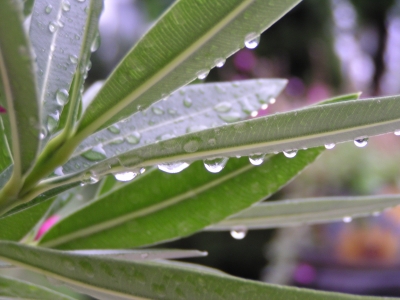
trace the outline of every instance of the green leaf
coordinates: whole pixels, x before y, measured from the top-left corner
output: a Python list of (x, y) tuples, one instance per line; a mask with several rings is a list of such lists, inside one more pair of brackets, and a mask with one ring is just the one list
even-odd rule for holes
[(305, 224), (310, 224), (323, 223), (335, 221), (340, 221), (345, 218), (351, 218), (369, 215), (382, 211), (386, 208), (393, 207), (400, 204), (400, 195), (385, 195), (383, 196), (342, 197), (333, 197), (291, 200), (280, 201), (274, 202), (260, 203), (240, 213), (206, 229), (215, 231), (222, 230), (230, 230), (235, 227), (239, 226), (243, 226), (248, 229), (259, 229), (279, 227), (294, 226)]
[(204, 299), (228, 299), (233, 300), (238, 299), (264, 299), (285, 300), (289, 299), (306, 300), (376, 300), (384, 298), (358, 296), (309, 290), (275, 285), (237, 278), (208, 268), (196, 267), (190, 264), (164, 262), (132, 262), (80, 255), (75, 255), (64, 252), (41, 248), (25, 246), (11, 242), (0, 241), (0, 256), (5, 260), (17, 265), (54, 278), (60, 280), (77, 289), (96, 297), (102, 296), (104, 300), (116, 297), (126, 299), (164, 299), (168, 300), (185, 299), (197, 300)]
[(0, 240), (9, 240), (18, 241), (22, 239), (29, 231), (42, 217), (50, 206), (53, 201), (48, 201), (38, 204), (34, 205), (27, 209), (22, 210), (15, 213), (8, 214), (8, 215), (0, 218)]
[(273, 1), (269, 0), (204, 0), (200, 2), (196, 0), (182, 0), (176, 2), (126, 56), (106, 82), (84, 114), (78, 129), (76, 139), (80, 141), (94, 132), (108, 126), (150, 106), (154, 102), (167, 96), (174, 91), (193, 80), (201, 73), (207, 72), (219, 62), (243, 47), (245, 39), (255, 38), (300, 1), (294, 0)]
[(8, 297), (6, 299), (27, 299), (50, 300), (71, 300), (76, 299), (69, 296), (61, 294), (53, 290), (24, 281), (13, 278), (2, 276), (0, 276), (0, 297)]
[(6, 113), (1, 114), (4, 124), (8, 142), (11, 147), (14, 163), (13, 174), (16, 184), (21, 181), (21, 175), (25, 173), (31, 166), (36, 156), (39, 145), (39, 133), (40, 127), (39, 104), (37, 98), (37, 93), (30, 45), (22, 24), (23, 21), (21, 3), (17, 1), (6, 0), (0, 2), (0, 83), (0, 104), (6, 108)]
[[(86, 65), (82, 66), (79, 65), (80, 61), (79, 59), (83, 40), (87, 42), (85, 39), (86, 35), (85, 26), (88, 15), (85, 10), (88, 5), (87, 1), (35, 0), (30, 28), (30, 36), (37, 60), (37, 68), (40, 102), (42, 104), (43, 116), (42, 125), (46, 133), (45, 140), (51, 136), (46, 132), (55, 130), (64, 106), (70, 99), (68, 92), (74, 75), (77, 69), (84, 68), (86, 72)], [(89, 8), (96, 1), (90, 0)]]
[[(12, 163), (11, 151), (7, 138), (5, 131), (5, 129), (2, 118), (0, 116), (0, 178), (2, 174)], [(6, 183), (1, 181), (3, 180), (1, 179), (0, 179), (0, 188)]]
[[(98, 162), (96, 158), (100, 159), (109, 158), (156, 141), (182, 135), (186, 133), (218, 126), (247, 118), (251, 112), (259, 110), (262, 104), (267, 104), (270, 99), (277, 97), (286, 84), (288, 80), (276, 79), (262, 79), (258, 80), (249, 80), (238, 82), (216, 83), (191, 85), (184, 87), (165, 100), (158, 103), (146, 110), (135, 114), (123, 121), (115, 124), (89, 137), (76, 149), (68, 163), (62, 167), (65, 174), (81, 171)], [(100, 153), (97, 156), (94, 152)]]
[(296, 175), (319, 155), (322, 149), (318, 148), (300, 152), (296, 158), (289, 160), (281, 154), (270, 157), (260, 166), (252, 166), (246, 158), (231, 160), (219, 174), (208, 173), (201, 162), (196, 162), (189, 168), (178, 174), (171, 175), (156, 170), (104, 195), (72, 215), (67, 217), (54, 226), (43, 238), (40, 243), (48, 247), (56, 247), (66, 249), (105, 248), (117, 248), (138, 247), (189, 235), (242, 210), (274, 193)]

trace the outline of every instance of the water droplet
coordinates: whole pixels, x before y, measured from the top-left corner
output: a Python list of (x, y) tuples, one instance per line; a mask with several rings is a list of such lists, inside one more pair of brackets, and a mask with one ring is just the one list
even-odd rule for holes
[(226, 61), (225, 59), (221, 58), (217, 59), (215, 61), (215, 66), (219, 68), (223, 67)]
[(230, 232), (231, 236), (235, 239), (240, 240), (244, 238), (245, 238), (246, 234), (247, 234), (248, 230), (246, 227), (242, 226), (236, 226), (238, 227), (234, 227)]
[(42, 140), (47, 136), (47, 130), (45, 128), (41, 128), (40, 132), (39, 133), (39, 139)]
[(159, 107), (153, 106), (152, 109), (153, 113), (157, 115), (161, 115), (164, 114), (164, 110)]
[(287, 150), (283, 151), (283, 154), (288, 158), (292, 158), (296, 156), (297, 152), (297, 150), (295, 149), (291, 150)]
[(241, 114), (237, 112), (232, 112), (228, 114), (225, 114), (219, 115), (219, 118), (228, 123), (236, 122), (241, 120), (242, 118)]
[(228, 112), (231, 110), (232, 106), (232, 104), (228, 102), (221, 102), (219, 103), (214, 106), (214, 110), (221, 113)]
[(69, 94), (67, 90), (65, 89), (59, 89), (56, 93), (56, 99), (58, 104), (62, 106), (66, 105), (68, 102), (69, 98)]
[(396, 130), (395, 129), (394, 133), (396, 136), (400, 136), (400, 129)]
[(375, 211), (371, 214), (375, 217), (377, 217), (381, 215), (381, 212), (379, 211)]
[(270, 104), (275, 104), (276, 103), (276, 99), (274, 98), (270, 98), (269, 101)]
[(346, 223), (350, 223), (352, 220), (353, 219), (349, 216), (347, 216), (343, 218), (343, 222)]
[(98, 145), (87, 151), (82, 154), (82, 156), (91, 161), (97, 161), (102, 160), (106, 158), (106, 154), (101, 145)]
[(221, 157), (223, 158), (206, 159), (203, 161), (204, 163), (205, 168), (210, 172), (213, 173), (217, 173), (221, 171), (225, 166), (228, 160), (228, 158)]
[(185, 97), (183, 101), (184, 106), (188, 108), (192, 106), (192, 101), (189, 97)]
[(172, 115), (176, 115), (177, 113), (177, 111), (173, 109), (168, 109), (168, 114)]
[(139, 143), (141, 138), (141, 134), (138, 132), (136, 131), (134, 132), (130, 135), (126, 137), (126, 141), (130, 144), (134, 144), (134, 145)]
[(172, 162), (174, 163), (170, 163), (160, 164), (158, 165), (158, 169), (167, 173), (178, 173), (185, 169), (189, 166), (189, 164), (185, 162)]
[(63, 170), (63, 169), (61, 166), (59, 167), (54, 170), (54, 174), (58, 176), (62, 176), (64, 175)]
[(70, 2), (68, 0), (64, 0), (62, 3), (62, 9), (65, 11), (69, 11), (70, 9)]
[(57, 30), (57, 26), (54, 22), (50, 22), (48, 26), (50, 32), (53, 33)]
[(186, 133), (196, 132), (199, 131), (207, 129), (207, 126), (203, 125), (193, 125), (195, 126), (190, 126), (186, 129)]
[(245, 47), (249, 49), (253, 49), (257, 47), (259, 43), (260, 39), (260, 37), (256, 32), (255, 34), (254, 32), (247, 35), (246, 35), (244, 43), (245, 43)]
[(86, 67), (86, 71), (90, 71), (90, 70), (92, 66), (92, 62), (89, 60)]
[(261, 108), (262, 110), (266, 110), (268, 108), (268, 104), (264, 103), (266, 104), (262, 104)]
[(190, 140), (192, 141), (187, 142), (183, 147), (186, 152), (188, 153), (192, 153), (197, 151), (199, 146), (199, 145), (198, 141), (194, 140)]
[(367, 145), (368, 141), (368, 137), (358, 137), (360, 138), (356, 138), (354, 141), (354, 143), (356, 146), (362, 148), (360, 147), (365, 147)]
[(139, 172), (141, 173), (139, 174), (142, 174), (147, 170), (144, 168), (140, 168)]
[(327, 143), (329, 144), (325, 144), (325, 148), (329, 150), (334, 148), (335, 147), (335, 143)]
[(82, 3), (86, 1), (84, 0), (77, 0), (77, 1)]
[(108, 127), (107, 130), (114, 134), (119, 134), (120, 132), (120, 130), (117, 125), (112, 125)]
[(250, 115), (252, 117), (256, 117), (258, 115), (258, 111), (252, 111)]
[(78, 60), (78, 57), (75, 55), (69, 55), (69, 59), (71, 63), (76, 64), (77, 64)]
[(99, 47), (101, 42), (101, 39), (99, 33), (97, 33), (91, 45), (91, 49), (90, 47), (91, 52), (95, 52)]
[(57, 128), (58, 122), (53, 116), (49, 116), (47, 120), (47, 128), (49, 132), (55, 132), (53, 131)]
[(52, 10), (52, 5), (50, 4), (48, 4), (45, 9), (46, 14), (50, 14)]
[(264, 162), (265, 154), (257, 153), (256, 154), (249, 156), (249, 160), (252, 165), (260, 165)]
[(199, 80), (202, 80), (206, 78), (209, 73), (209, 71), (207, 70), (201, 70), (197, 72), (196, 75)]
[(123, 172), (114, 174), (114, 176), (116, 180), (125, 182), (133, 180), (137, 175), (138, 174), (133, 172), (127, 171), (129, 172)]
[(98, 182), (99, 181), (99, 177), (98, 176), (95, 172), (91, 171), (89, 172), (87, 172), (84, 174), (82, 179), (80, 185), (83, 186), (90, 184), (94, 184)]

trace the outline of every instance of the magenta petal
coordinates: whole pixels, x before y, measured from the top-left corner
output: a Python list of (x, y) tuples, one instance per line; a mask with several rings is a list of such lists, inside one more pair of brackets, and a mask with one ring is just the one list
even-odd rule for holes
[(4, 107), (0, 106), (0, 113), (6, 113), (6, 109)]
[(48, 218), (48, 219), (44, 221), (42, 225), (38, 231), (35, 237), (35, 240), (37, 240), (51, 228), (60, 218), (59, 216), (55, 215), (52, 216)]

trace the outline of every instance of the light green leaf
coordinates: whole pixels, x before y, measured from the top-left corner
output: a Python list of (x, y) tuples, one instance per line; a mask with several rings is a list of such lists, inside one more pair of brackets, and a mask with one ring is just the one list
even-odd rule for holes
[[(2, 118), (0, 116), (0, 178), (2, 178), (2, 173), (12, 164), (12, 160), (11, 151), (6, 134), (5, 129)], [(6, 183), (1, 179), (0, 179), (0, 188)]]
[(9, 240), (18, 241), (22, 239), (29, 231), (42, 217), (50, 206), (53, 201), (47, 201), (31, 206), (29, 210), (25, 209), (18, 212), (9, 214), (6, 216), (0, 217), (0, 240)]
[(15, 185), (20, 184), (21, 177), (31, 166), (36, 156), (39, 145), (39, 124), (40, 120), (36, 86), (30, 45), (22, 25), (22, 9), (18, 1), (5, 0), (0, 2), (0, 100), (0, 104), (6, 108), (6, 113), (1, 114), (8, 142), (11, 147), (14, 163), (13, 173)]
[(121, 299), (164, 299), (168, 300), (185, 299), (197, 300), (204, 299), (227, 299), (231, 300), (240, 299), (264, 299), (285, 300), (289, 299), (306, 300), (376, 300), (385, 298), (371, 297), (364, 297), (335, 293), (324, 292), (274, 285), (238, 278), (205, 268), (197, 268), (190, 264), (154, 262), (133, 262), (121, 261), (97, 257), (90, 257), (79, 255), (75, 255), (43, 248), (31, 247), (9, 242), (0, 241), (0, 257), (7, 261), (64, 282), (95, 297), (102, 296), (106, 299), (114, 298)]
[[(57, 128), (57, 124), (64, 106), (68, 102), (70, 97), (68, 93), (73, 76), (78, 68), (86, 68), (86, 65), (82, 66), (78, 66), (82, 42), (85, 38), (85, 27), (88, 13), (84, 10), (88, 7), (87, 1), (36, 0), (35, 0), (30, 28), (30, 36), (37, 60), (37, 68), (40, 102), (42, 105), (43, 115), (42, 126), (47, 140), (50, 136), (50, 133)], [(89, 8), (94, 1), (90, 0)]]
[(85, 207), (62, 220), (51, 229), (43, 238), (40, 243), (46, 246), (67, 249), (106, 248), (117, 248), (138, 247), (189, 235), (242, 210), (274, 193), (296, 175), (319, 155), (322, 149), (318, 148), (300, 152), (296, 158), (289, 160), (281, 154), (270, 157), (260, 166), (252, 166), (246, 158), (231, 160), (219, 174), (208, 173), (201, 162), (196, 162), (189, 168), (178, 174), (171, 175), (156, 170), (116, 189), (102, 196)]
[[(288, 81), (281, 79), (261, 79), (237, 82), (217, 83), (189, 85), (172, 94), (169, 98), (156, 104), (143, 112), (137, 113), (123, 121), (113, 125), (87, 138), (77, 149), (72, 156), (72, 160), (62, 167), (65, 174), (77, 172), (99, 162), (95, 159), (109, 158), (156, 141), (182, 135), (188, 132), (197, 131), (245, 119), (254, 111), (258, 111), (262, 104), (268, 105), (270, 99), (277, 97)], [(92, 152), (98, 152), (97, 156)]]
[(343, 197), (333, 197), (291, 200), (261, 203), (257, 204), (242, 212), (219, 223), (206, 228), (206, 230), (218, 231), (219, 230), (230, 230), (236, 227), (243, 227), (249, 229), (259, 229), (279, 227), (294, 226), (305, 224), (312, 224), (329, 222), (369, 215), (380, 212), (386, 208), (393, 207), (400, 204), (400, 195), (384, 195), (381, 196)]
[(71, 300), (76, 299), (69, 296), (61, 294), (57, 292), (47, 288), (33, 284), (32, 283), (13, 278), (2, 276), (0, 276), (0, 298), (5, 299), (25, 299), (52, 300)]
[(182, 0), (176, 2), (126, 56), (106, 82), (84, 114), (78, 129), (76, 140), (80, 141), (94, 132), (108, 126), (150, 106), (154, 102), (167, 96), (182, 86), (207, 72), (219, 62), (243, 47), (246, 39), (254, 39), (300, 1), (294, 0), (273, 1), (269, 0), (205, 0), (200, 2), (196, 0)]

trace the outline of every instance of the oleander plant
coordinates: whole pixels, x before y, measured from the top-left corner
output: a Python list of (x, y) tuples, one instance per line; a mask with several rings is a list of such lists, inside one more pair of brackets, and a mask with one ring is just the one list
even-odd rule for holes
[(16, 268), (32, 271), (84, 294), (100, 299), (305, 299), (379, 299), (374, 297), (365, 297), (280, 286), (238, 278), (204, 266), (174, 261), (174, 259), (207, 255), (202, 251), (148, 248), (153, 245), (181, 238), (203, 230), (230, 231), (239, 238), (248, 230), (331, 221), (368, 214), (400, 203), (400, 196), (326, 198), (261, 202), (275, 193), (317, 158), (324, 150), (342, 142), (353, 141), (362, 148), (370, 136), (393, 132), (400, 128), (400, 96), (395, 96), (358, 100), (358, 93), (338, 97), (297, 110), (255, 118), (258, 110), (273, 103), (286, 84), (285, 79), (263, 79), (187, 85), (196, 79), (204, 79), (211, 68), (223, 66), (227, 57), (244, 47), (252, 49), (257, 46), (260, 34), (296, 5), (300, 0), (177, 0), (127, 54), (106, 80), (87, 87), (84, 83), (91, 65), (90, 56), (100, 45), (98, 23), (103, 7), (102, 0), (1, 0), (0, 6), (0, 266), (4, 272), (0, 277), (0, 299), (75, 299), (73, 296), (7, 275)]

